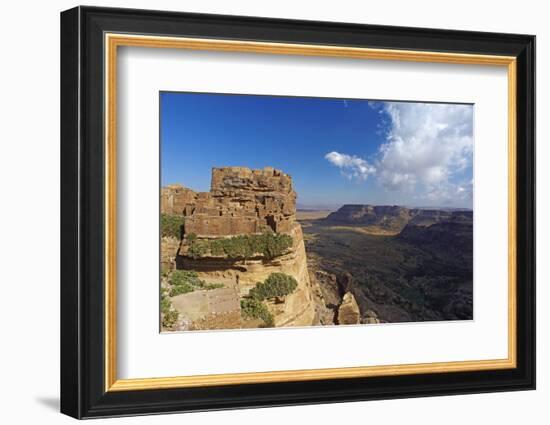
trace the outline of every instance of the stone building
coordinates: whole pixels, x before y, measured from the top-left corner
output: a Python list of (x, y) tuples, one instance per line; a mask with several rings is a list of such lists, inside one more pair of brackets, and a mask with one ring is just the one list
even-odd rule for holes
[(293, 189), (291, 177), (280, 171), (270, 167), (254, 171), (245, 167), (225, 167), (223, 168), (212, 168), (211, 192), (196, 192), (179, 185), (173, 185), (163, 188), (161, 192), (161, 212), (169, 214), (182, 214), (185, 218), (185, 234), (193, 234), (203, 238), (259, 233), (269, 230), (279, 233), (290, 232), (295, 221), (296, 195)]

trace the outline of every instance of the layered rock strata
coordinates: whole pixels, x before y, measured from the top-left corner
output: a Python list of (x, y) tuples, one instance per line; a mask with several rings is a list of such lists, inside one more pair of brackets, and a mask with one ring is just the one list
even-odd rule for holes
[(326, 221), (337, 224), (363, 225), (367, 226), (371, 225), (399, 232), (408, 224), (420, 226), (427, 226), (444, 221), (463, 222), (471, 222), (472, 218), (472, 211), (468, 210), (447, 210), (431, 209), (409, 208), (398, 206), (382, 206), (346, 204), (336, 211), (327, 216)]
[(337, 319), (339, 325), (359, 324), (361, 319), (360, 310), (355, 298), (351, 292), (346, 292), (338, 309), (338, 315)]
[[(271, 273), (281, 272), (294, 277), (298, 283), (297, 289), (283, 297), (266, 300), (265, 304), (273, 315), (275, 326), (307, 326), (318, 323), (313, 294), (320, 293), (318, 287), (316, 292), (309, 278), (302, 228), (295, 218), (296, 210), (296, 194), (293, 189), (291, 176), (269, 167), (259, 170), (253, 170), (242, 167), (213, 168), (210, 192), (196, 192), (179, 185), (171, 185), (161, 190), (161, 213), (184, 216), (184, 232), (175, 261), (177, 269), (195, 270), (204, 281), (223, 284), (224, 288), (210, 290), (208, 296), (199, 297), (196, 293), (184, 294), (173, 297), (173, 303), (182, 317), (182, 327), (186, 329), (203, 329), (248, 327), (242, 322), (238, 323), (236, 313), (241, 298), (247, 296), (251, 288), (268, 278)], [(223, 255), (214, 255), (210, 252), (200, 256), (189, 254), (191, 243), (266, 233), (289, 235), (292, 239), (292, 245), (280, 255), (269, 259), (257, 254), (251, 258), (229, 258)], [(213, 315), (213, 305), (232, 305), (230, 308)], [(185, 311), (192, 297), (195, 308), (191, 315)], [(225, 301), (220, 304), (222, 297)]]

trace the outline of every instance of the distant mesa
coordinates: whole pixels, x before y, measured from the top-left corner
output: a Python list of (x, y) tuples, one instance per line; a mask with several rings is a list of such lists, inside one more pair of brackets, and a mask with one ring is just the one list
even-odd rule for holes
[(454, 210), (432, 209), (410, 208), (399, 206), (379, 206), (356, 204), (346, 204), (336, 211), (328, 215), (325, 220), (330, 223), (351, 225), (376, 226), (389, 230), (400, 231), (404, 229), (406, 225), (427, 226), (444, 221), (453, 221), (472, 222), (472, 211), (468, 210)]

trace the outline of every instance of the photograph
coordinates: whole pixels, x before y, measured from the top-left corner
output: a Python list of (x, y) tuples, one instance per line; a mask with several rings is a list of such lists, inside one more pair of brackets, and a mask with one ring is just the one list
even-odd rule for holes
[[(169, 10), (76, 6), (61, 12), (50, 33), (55, 51), (38, 49), (14, 70), (35, 69), (36, 57), (61, 58), (50, 71), (57, 84), (26, 78), (30, 93), (60, 88), (60, 108), (44, 108), (62, 119), (39, 113), (31, 121), (20, 84), (12, 84), (23, 117), (11, 140), (21, 140), (21, 129), (38, 130), (38, 152), (25, 143), (8, 143), (24, 153), (22, 162), (5, 157), (26, 176), (42, 162), (56, 173), (61, 203), (43, 210), (55, 218), (60, 208), (60, 261), (45, 261), (60, 273), (60, 289), (30, 298), (47, 307), (28, 309), (30, 319), (45, 318), (58, 305), (58, 325), (45, 323), (38, 335), (59, 344), (41, 364), (51, 379), (36, 373), (38, 384), (54, 382), (61, 413), (79, 419), (167, 414), (165, 421), (181, 420), (175, 413), (218, 411), (255, 408), (244, 416), (280, 406), (318, 410), (327, 418), (327, 403), (344, 404), (346, 410), (369, 400), (369, 417), (388, 423), (388, 406), (420, 397), (471, 403), (457, 408), (440, 405), (438, 419), (452, 410), (457, 423), (466, 423), (490, 402), (503, 419), (521, 420), (525, 411), (536, 412), (545, 393), (536, 392), (537, 366), (536, 249), (536, 188), (536, 34), (549, 27), (530, 8), (499, 8), (499, 20), (491, 19), (493, 8), (473, 14), (468, 7), (430, 17), (405, 2), (382, 15), (337, 4), (329, 14), (294, 3), (279, 13), (234, 7)], [(51, 124), (60, 135), (60, 149), (50, 149), (42, 130)], [(21, 195), (23, 187), (47, 187), (34, 177), (11, 185)], [(410, 409), (389, 408), (398, 422), (414, 417)], [(510, 391), (522, 391), (523, 404), (512, 402)], [(425, 402), (410, 405), (425, 420)], [(21, 329), (35, 329), (30, 325), (8, 326), (20, 339)], [(20, 246), (26, 227), (13, 226)], [(59, 157), (60, 168), (45, 156), (45, 149)], [(20, 303), (12, 303), (17, 308), (7, 316), (21, 318)], [(22, 400), (13, 412), (30, 411)], [(51, 105), (53, 94), (35, 97)], [(11, 281), (21, 282), (22, 265)], [(337, 412), (326, 423), (342, 419)]]
[(474, 104), (412, 101), (163, 91), (159, 93), (160, 115), (160, 331), (165, 332), (347, 325), (367, 326), (391, 323), (473, 320), (473, 200)]

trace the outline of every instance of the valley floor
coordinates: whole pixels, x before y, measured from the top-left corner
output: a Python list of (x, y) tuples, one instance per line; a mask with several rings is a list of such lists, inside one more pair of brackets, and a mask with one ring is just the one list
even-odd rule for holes
[(298, 213), (298, 217), (303, 229), (310, 274), (320, 285), (327, 307), (335, 309), (340, 303), (344, 294), (348, 291), (352, 292), (359, 305), (363, 324), (375, 318), (381, 322), (397, 322), (451, 320), (467, 320), (473, 318), (473, 295), (471, 234), (471, 225), (462, 233), (451, 231), (418, 241), (408, 240), (400, 236), (400, 231), (385, 229), (378, 226), (346, 225), (334, 224), (323, 219), (323, 215), (302, 215)]

